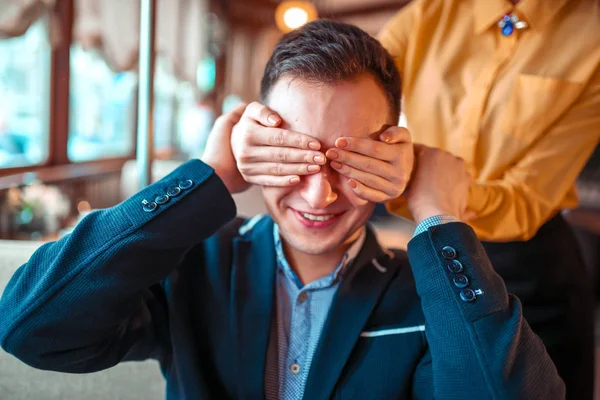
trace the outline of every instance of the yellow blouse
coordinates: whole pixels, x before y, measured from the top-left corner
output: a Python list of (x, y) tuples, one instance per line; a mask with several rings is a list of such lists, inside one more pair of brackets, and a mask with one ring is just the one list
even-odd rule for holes
[[(521, 0), (515, 7), (507, 0), (415, 0), (398, 13), (381, 32), (379, 39), (395, 59), (403, 84), (403, 109), (414, 141), (446, 150), (465, 160), (475, 181), (470, 190), (469, 208), (478, 215), (470, 223), (482, 240), (506, 241), (530, 239), (545, 221), (562, 209), (577, 206), (577, 197), (574, 182), (600, 139), (600, 5), (598, 0)], [(496, 24), (506, 14), (512, 12), (528, 25), (506, 37)], [(390, 202), (387, 208), (398, 214), (407, 216), (402, 199)]]

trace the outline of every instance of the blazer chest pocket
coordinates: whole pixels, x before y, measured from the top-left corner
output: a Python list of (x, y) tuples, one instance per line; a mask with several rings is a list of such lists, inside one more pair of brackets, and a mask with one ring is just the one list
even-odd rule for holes
[(424, 326), (416, 326), (412, 327), (391, 327), (371, 329), (366, 329), (362, 332), (338, 382), (336, 393), (332, 398), (339, 399), (399, 399), (410, 398), (410, 391), (413, 372), (424, 354), (426, 348)]
[(528, 144), (536, 140), (549, 127), (556, 122), (573, 103), (581, 93), (585, 85), (577, 82), (524, 74), (519, 74), (517, 78), (505, 108), (502, 124), (504, 131), (511, 137)]

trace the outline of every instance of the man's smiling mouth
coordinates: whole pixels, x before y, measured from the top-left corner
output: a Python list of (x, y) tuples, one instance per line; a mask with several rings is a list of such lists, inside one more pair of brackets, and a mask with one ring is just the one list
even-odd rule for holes
[(336, 216), (333, 214), (321, 215), (317, 215), (301, 212), (302, 216), (307, 219), (313, 221), (326, 221)]
[(298, 219), (305, 227), (312, 228), (325, 228), (337, 222), (340, 218), (346, 211), (335, 213), (328, 213), (316, 214), (308, 212), (297, 210), (292, 208), (291, 209)]

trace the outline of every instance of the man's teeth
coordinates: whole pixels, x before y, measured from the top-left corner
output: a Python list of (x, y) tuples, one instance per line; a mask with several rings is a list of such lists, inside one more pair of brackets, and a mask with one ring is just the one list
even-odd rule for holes
[(309, 220), (316, 221), (326, 221), (334, 217), (334, 215), (315, 215), (306, 213), (302, 213), (302, 216), (307, 219)]

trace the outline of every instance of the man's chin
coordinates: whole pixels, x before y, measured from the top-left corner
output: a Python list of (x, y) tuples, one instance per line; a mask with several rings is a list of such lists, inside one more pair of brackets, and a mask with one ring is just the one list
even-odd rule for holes
[(327, 254), (335, 251), (340, 248), (343, 242), (342, 240), (336, 241), (328, 241), (325, 244), (322, 240), (315, 244), (315, 237), (311, 238), (292, 238), (286, 239), (288, 245), (292, 247), (296, 250), (308, 255), (314, 255), (314, 256)]

